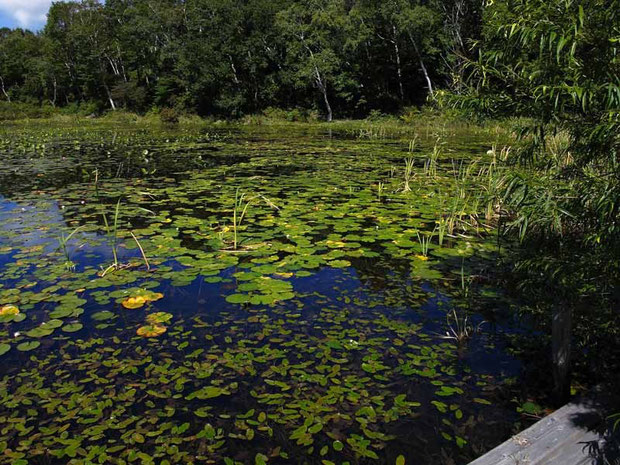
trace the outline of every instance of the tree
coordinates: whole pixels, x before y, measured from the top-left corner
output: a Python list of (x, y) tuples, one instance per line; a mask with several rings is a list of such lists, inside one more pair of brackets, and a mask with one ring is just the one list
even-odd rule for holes
[(21, 29), (11, 30), (3, 27), (0, 31), (0, 96), (11, 103), (12, 95), (19, 95), (23, 90), (23, 86), (30, 72), (29, 61), (37, 59), (40, 55), (39, 49), (40, 45), (38, 38), (30, 32)]
[[(609, 300), (617, 283), (620, 254), (620, 165), (618, 157), (620, 149), (620, 0), (505, 0), (487, 6), (483, 41), (479, 42), (480, 58), (471, 64), (470, 95), (455, 99), (458, 104), (494, 115), (525, 116), (529, 122), (523, 129), (521, 149), (515, 161), (534, 169), (526, 172), (514, 167), (505, 195), (506, 206), (513, 216), (509, 226), (535, 250), (521, 266), (545, 279), (545, 290), (553, 289), (553, 321), (556, 391), (559, 398), (564, 398), (568, 387), (567, 368), (569, 363), (571, 314), (580, 301), (587, 299), (588, 306), (606, 307), (600, 303)], [(550, 149), (549, 144), (560, 137), (564, 140), (564, 147)]]
[(346, 50), (343, 46), (347, 41), (347, 32), (350, 28), (344, 0), (304, 0), (293, 4), (288, 8), (277, 15), (277, 23), (284, 36), (288, 40), (287, 53), (288, 64), (293, 71), (293, 76), (298, 86), (303, 86), (312, 83), (321, 93), (325, 107), (327, 121), (333, 121), (333, 110), (330, 101), (331, 87), (336, 91), (343, 91), (348, 84), (347, 63), (341, 54)]

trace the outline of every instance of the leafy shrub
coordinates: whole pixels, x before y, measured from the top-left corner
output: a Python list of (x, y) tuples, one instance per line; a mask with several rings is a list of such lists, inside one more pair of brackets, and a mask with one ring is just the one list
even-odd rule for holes
[(178, 124), (180, 115), (176, 109), (168, 107), (161, 109), (159, 113), (160, 121), (165, 124), (172, 124), (170, 125)]
[(49, 118), (59, 111), (54, 107), (20, 102), (12, 102), (0, 101), (0, 121), (5, 121), (25, 119)]

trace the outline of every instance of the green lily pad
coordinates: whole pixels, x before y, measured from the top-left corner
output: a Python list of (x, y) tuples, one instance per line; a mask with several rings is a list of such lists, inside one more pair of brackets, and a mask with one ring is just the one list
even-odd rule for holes
[(40, 342), (38, 341), (26, 341), (28, 342), (24, 342), (17, 345), (17, 350), (24, 352), (36, 349), (40, 346)]
[(83, 328), (83, 324), (79, 323), (72, 323), (66, 325), (62, 327), (63, 332), (71, 333), (79, 331)]

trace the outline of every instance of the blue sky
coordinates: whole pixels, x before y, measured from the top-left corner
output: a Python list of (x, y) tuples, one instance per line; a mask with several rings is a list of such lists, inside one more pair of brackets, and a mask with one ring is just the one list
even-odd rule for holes
[(16, 27), (27, 28), (35, 31), (41, 29), (45, 23), (46, 19), (46, 15), (53, 0), (0, 0), (0, 27)]

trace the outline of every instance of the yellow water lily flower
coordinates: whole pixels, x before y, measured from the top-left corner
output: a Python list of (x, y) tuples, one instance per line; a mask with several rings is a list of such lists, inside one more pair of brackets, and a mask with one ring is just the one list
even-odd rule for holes
[(430, 259), (427, 256), (423, 255), (416, 255), (415, 257), (420, 260), (423, 261), (427, 261)]

